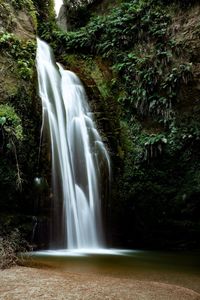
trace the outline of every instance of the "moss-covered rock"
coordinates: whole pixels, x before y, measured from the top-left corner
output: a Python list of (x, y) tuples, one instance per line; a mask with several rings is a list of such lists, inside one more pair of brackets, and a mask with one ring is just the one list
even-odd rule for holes
[(13, 32), (18, 38), (25, 39), (33, 39), (36, 31), (37, 26), (36, 15), (36, 11), (34, 7), (33, 2), (30, 0), (18, 1), (14, 0), (10, 0), (8, 1), (1, 1), (0, 4), (0, 14), (1, 18), (0, 23), (0, 33), (9, 32)]
[[(33, 212), (33, 205), (35, 198), (33, 184), (33, 179), (37, 171), (37, 165), (40, 125), (41, 116), (39, 103), (36, 90), (37, 87), (35, 73), (35, 57), (36, 43), (35, 38), (36, 26), (35, 9), (32, 1), (18, 1), (11, 0), (9, 1), (0, 1), (0, 52), (0, 65), (1, 77), (0, 92), (1, 96), (0, 103), (0, 119), (1, 123), (0, 138), (1, 142), (0, 161), (0, 189), (1, 193), (0, 202), (0, 209), (1, 213), (0, 220), (0, 227), (5, 229), (12, 230), (12, 227), (23, 227)], [(12, 226), (7, 226), (5, 220), (7, 215), (7, 221), (12, 218)], [(31, 227), (24, 226), (24, 232), (28, 233)], [(29, 229), (25, 231), (25, 227)]]

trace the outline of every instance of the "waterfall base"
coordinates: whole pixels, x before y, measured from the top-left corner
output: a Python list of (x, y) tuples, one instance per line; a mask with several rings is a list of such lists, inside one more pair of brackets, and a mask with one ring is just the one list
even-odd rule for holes
[(116, 256), (123, 255), (127, 255), (134, 252), (133, 250), (115, 249), (107, 249), (103, 248), (95, 249), (88, 248), (90, 249), (84, 248), (82, 249), (72, 249), (64, 250), (66, 249), (56, 250), (49, 250), (32, 252), (31, 251), (31, 255), (36, 256), (55, 256), (59, 257), (76, 256), (81, 256), (100, 255), (118, 255)]

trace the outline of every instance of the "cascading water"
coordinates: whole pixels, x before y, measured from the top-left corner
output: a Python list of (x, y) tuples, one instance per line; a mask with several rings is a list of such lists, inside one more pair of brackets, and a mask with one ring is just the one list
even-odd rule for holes
[(58, 18), (58, 16), (60, 11), (60, 7), (61, 8), (63, 4), (63, 0), (55, 0), (55, 11)]
[(54, 207), (54, 213), (52, 229), (52, 241), (51, 248), (66, 248), (70, 249), (79, 248), (98, 248), (104, 245), (102, 229), (101, 212), (102, 179), (101, 174), (103, 169), (105, 175), (109, 181), (110, 165), (109, 156), (106, 149), (96, 128), (89, 109), (84, 89), (79, 79), (74, 73), (64, 70), (61, 65), (55, 63), (54, 57), (51, 48), (44, 42), (39, 39), (37, 41), (37, 66), (39, 86), (39, 93), (42, 100), (43, 114), (43, 120), (42, 129), (49, 133), (51, 144), (52, 172), (52, 191)]

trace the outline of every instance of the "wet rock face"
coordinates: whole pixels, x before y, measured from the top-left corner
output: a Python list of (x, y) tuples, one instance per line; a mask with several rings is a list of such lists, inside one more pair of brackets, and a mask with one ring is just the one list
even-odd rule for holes
[(21, 84), (21, 79), (19, 75), (19, 68), (20, 60), (23, 60), (23, 53), (21, 53), (19, 58), (17, 51), (20, 52), (19, 50), (16, 50), (20, 43), (25, 43), (29, 40), (34, 41), (35, 37), (35, 31), (34, 22), (32, 16), (24, 10), (15, 9), (9, 1), (2, 1), (0, 4), (0, 50), (1, 48), (0, 57), (0, 72), (1, 76), (0, 89), (0, 104), (9, 103), (10, 99), (16, 96)]
[(17, 83), (18, 81), (14, 75), (10, 67), (9, 67), (11, 64), (11, 60), (2, 55), (0, 55), (0, 67), (1, 73), (0, 92), (0, 97), (1, 95), (0, 103), (3, 103), (8, 97), (17, 92)]
[(4, 33), (3, 32), (12, 30), (13, 25), (12, 23), (12, 19), (10, 16), (8, 19), (8, 15), (11, 15), (12, 11), (12, 7), (9, 3), (8, 5), (4, 0), (4, 2), (0, 4), (0, 33)]
[(35, 29), (33, 23), (33, 21), (31, 17), (27, 15), (27, 13), (23, 11), (19, 11), (17, 15), (14, 19), (14, 34), (19, 37), (22, 38), (35, 38)]
[(26, 39), (32, 39), (35, 37), (36, 25), (34, 18), (34, 14), (33, 10), (30, 14), (30, 11), (26, 10), (26, 8), (21, 9), (23, 10), (16, 9), (8, 2), (7, 4), (7, 1), (3, 1), (0, 5), (0, 34), (6, 32), (10, 32), (14, 34), (19, 38)]
[(17, 53), (17, 47), (21, 44), (23, 49), (26, 45), (26, 41), (33, 41), (34, 43), (35, 38), (36, 24), (34, 18), (34, 13), (29, 11), (28, 8), (18, 9), (11, 5), (10, 1), (2, 1), (0, 4), (0, 40), (1, 38), (0, 69), (1, 76), (0, 89), (1, 103), (8, 102), (10, 98), (17, 94), (19, 88), (21, 84), (21, 79), (19, 75), (19, 66), (22, 60), (24, 64), (28, 57), (24, 57), (27, 55), (25, 48), (23, 53)]
[(68, 22), (67, 21), (67, 9), (65, 5), (62, 5), (62, 6), (59, 13), (57, 20), (57, 23), (60, 28), (65, 31), (67, 31), (67, 30), (69, 26)]

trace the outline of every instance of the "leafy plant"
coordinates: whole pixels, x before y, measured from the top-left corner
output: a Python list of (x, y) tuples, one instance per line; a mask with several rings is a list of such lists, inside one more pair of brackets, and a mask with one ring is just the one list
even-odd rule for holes
[(23, 139), (23, 133), (20, 119), (17, 115), (12, 107), (7, 105), (0, 105), (0, 126), (2, 134), (3, 142), (2, 140), (2, 145), (3, 147), (6, 142), (6, 145), (7, 151), (12, 151), (14, 154), (15, 159), (16, 163), (16, 167), (17, 171), (16, 176), (16, 185), (19, 190), (23, 189), (22, 188), (22, 184), (23, 180), (22, 181), (22, 176), (19, 165), (17, 153), (16, 144), (22, 141)]
[(19, 59), (17, 62), (18, 64), (19, 72), (20, 76), (24, 79), (30, 79), (32, 77), (33, 71), (32, 67), (30, 66), (31, 64), (27, 61)]
[(4, 53), (8, 56), (10, 56), (17, 60), (18, 69), (19, 71), (19, 75), (24, 79), (29, 79), (32, 77), (33, 73), (33, 68), (35, 63), (35, 59), (36, 45), (34, 41), (28, 41), (30, 40), (23, 42), (21, 41), (12, 34), (6, 32), (1, 35), (0, 36), (0, 49), (4, 50)]
[(0, 125), (3, 126), (4, 131), (12, 138), (15, 140), (22, 141), (23, 137), (22, 127), (20, 118), (18, 116), (15, 112), (14, 108), (8, 105), (0, 105)]
[(154, 158), (155, 158), (162, 154), (164, 145), (167, 144), (168, 141), (165, 135), (163, 134), (152, 134), (149, 136), (144, 138), (144, 143), (145, 149), (144, 160), (150, 161), (151, 160)]

